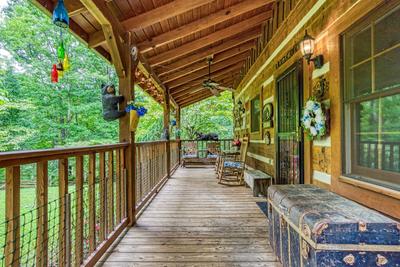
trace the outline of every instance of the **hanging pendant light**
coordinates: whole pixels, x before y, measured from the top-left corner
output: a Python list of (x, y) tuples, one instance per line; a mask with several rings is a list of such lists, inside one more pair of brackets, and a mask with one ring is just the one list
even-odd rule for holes
[(57, 56), (60, 61), (63, 61), (65, 57), (65, 50), (63, 41), (62, 40), (57, 48)]
[(70, 69), (70, 65), (69, 60), (67, 53), (65, 53), (65, 56), (63, 61), (63, 65), (64, 71), (68, 71)]
[(69, 26), (69, 19), (68, 12), (65, 7), (64, 2), (63, 0), (58, 0), (58, 2), (53, 12), (53, 23), (60, 27), (64, 28), (68, 28)]
[(51, 80), (53, 83), (57, 83), (58, 81), (58, 73), (56, 64), (53, 64), (52, 70), (51, 73)]

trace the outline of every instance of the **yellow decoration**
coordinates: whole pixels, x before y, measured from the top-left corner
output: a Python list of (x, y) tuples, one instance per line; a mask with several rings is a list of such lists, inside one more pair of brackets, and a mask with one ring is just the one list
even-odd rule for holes
[(130, 131), (134, 132), (135, 131), (137, 127), (139, 122), (139, 118), (138, 114), (136, 110), (131, 110), (130, 113)]
[(57, 70), (58, 74), (58, 77), (61, 78), (63, 77), (64, 73), (64, 71)]
[(63, 62), (64, 71), (68, 71), (70, 68), (69, 60), (66, 52), (65, 55)]

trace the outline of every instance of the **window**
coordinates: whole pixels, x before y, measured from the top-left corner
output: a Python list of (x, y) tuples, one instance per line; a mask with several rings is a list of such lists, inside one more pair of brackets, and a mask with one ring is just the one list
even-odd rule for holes
[(344, 131), (345, 145), (344, 172), (347, 176), (388, 187), (400, 191), (400, 19), (400, 7), (393, 8), (389, 11), (380, 9), (343, 35), (344, 89)]
[(260, 95), (257, 95), (256, 97), (251, 100), (251, 132), (260, 132), (261, 118), (261, 106)]

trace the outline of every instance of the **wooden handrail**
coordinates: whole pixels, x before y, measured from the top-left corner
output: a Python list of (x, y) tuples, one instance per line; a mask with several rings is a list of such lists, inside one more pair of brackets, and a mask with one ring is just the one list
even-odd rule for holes
[(80, 147), (56, 148), (50, 149), (36, 150), (22, 151), (0, 152), (0, 168), (10, 166), (27, 164), (37, 162), (44, 160), (51, 160), (71, 157), (107, 151), (128, 147), (129, 143), (118, 143), (116, 144), (100, 145)]

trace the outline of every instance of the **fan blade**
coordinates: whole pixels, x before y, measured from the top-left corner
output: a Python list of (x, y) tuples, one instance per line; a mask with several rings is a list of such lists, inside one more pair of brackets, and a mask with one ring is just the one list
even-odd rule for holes
[(221, 90), (233, 92), (235, 91), (233, 88), (221, 86), (218, 86), (218, 89)]

